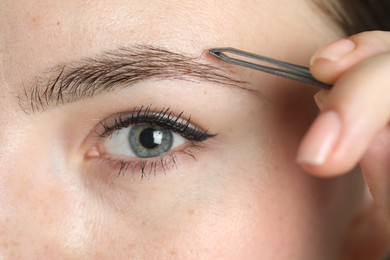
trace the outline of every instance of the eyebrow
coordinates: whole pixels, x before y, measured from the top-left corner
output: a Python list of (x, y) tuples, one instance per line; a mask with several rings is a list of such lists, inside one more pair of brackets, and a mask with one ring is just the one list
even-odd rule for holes
[(163, 48), (146, 45), (135, 45), (137, 46), (123, 47), (102, 53), (93, 57), (82, 58), (81, 60), (55, 66), (49, 69), (36, 79), (32, 86), (23, 88), (23, 93), (18, 95), (19, 103), (24, 111), (28, 113), (40, 112), (56, 107), (88, 98), (105, 93), (126, 88), (144, 80), (151, 79), (159, 80), (170, 79), (175, 79), (199, 82), (209, 82), (249, 90), (244, 87), (245, 82), (236, 78), (224, 68), (201, 60), (200, 57), (193, 57), (184, 53), (173, 52)]

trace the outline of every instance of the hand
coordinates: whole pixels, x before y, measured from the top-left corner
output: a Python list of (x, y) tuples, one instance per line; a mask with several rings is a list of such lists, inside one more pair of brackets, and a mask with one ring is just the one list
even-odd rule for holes
[(336, 176), (347, 172), (360, 162), (366, 180), (376, 202), (382, 209), (390, 223), (390, 128), (389, 124), (390, 116), (390, 32), (373, 31), (359, 34), (330, 44), (319, 51), (313, 56), (311, 64), (311, 71), (318, 80), (334, 85), (330, 91), (320, 91), (316, 96), (316, 101), (322, 111), (305, 136), (298, 151), (297, 160), (307, 172), (320, 176)]

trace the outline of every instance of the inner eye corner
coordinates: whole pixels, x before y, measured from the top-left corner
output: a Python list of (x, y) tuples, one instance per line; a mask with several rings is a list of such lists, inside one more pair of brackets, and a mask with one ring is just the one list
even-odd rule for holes
[(193, 123), (190, 116), (184, 117), (184, 112), (176, 114), (169, 109), (153, 110), (145, 110), (145, 107), (139, 109), (135, 109), (131, 112), (123, 112), (117, 113), (100, 121), (95, 128), (94, 135), (97, 139), (96, 143), (85, 154), (85, 159), (92, 162), (91, 167), (100, 161), (109, 162), (110, 168), (121, 172), (124, 168), (128, 168), (132, 171), (143, 171), (147, 168), (153, 167), (153, 171), (165, 171), (171, 168), (165, 166), (163, 162), (171, 163), (175, 165), (177, 160), (181, 161), (180, 157), (184, 155), (197, 160), (197, 152), (205, 149), (204, 141), (215, 135)]

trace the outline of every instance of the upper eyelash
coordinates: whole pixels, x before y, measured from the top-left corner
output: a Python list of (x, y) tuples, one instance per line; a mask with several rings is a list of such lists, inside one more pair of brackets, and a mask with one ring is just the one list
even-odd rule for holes
[(207, 130), (203, 130), (191, 124), (191, 116), (187, 119), (181, 118), (184, 112), (181, 112), (178, 116), (174, 116), (169, 107), (160, 110), (154, 109), (153, 110), (150, 105), (148, 106), (135, 107), (134, 112), (126, 113), (120, 113), (114, 121), (114, 122), (110, 124), (105, 120), (99, 122), (103, 129), (101, 133), (96, 133), (101, 137), (109, 137), (113, 132), (133, 125), (145, 123), (162, 127), (164, 127), (172, 131), (181, 135), (191, 141), (204, 141), (211, 137), (217, 136), (214, 134), (209, 134)]
[(174, 115), (170, 108), (166, 108), (159, 110), (150, 105), (148, 106), (135, 107), (132, 112), (123, 112), (106, 119), (99, 121), (101, 128), (94, 132), (101, 138), (106, 138), (111, 136), (114, 132), (132, 125), (143, 124), (147, 124), (162, 127), (181, 135), (189, 141), (190, 145), (183, 150), (178, 151), (161, 156), (152, 160), (129, 160), (110, 158), (106, 158), (104, 161), (114, 165), (118, 170), (118, 176), (122, 175), (130, 170), (134, 173), (138, 170), (141, 174), (141, 181), (149, 171), (149, 175), (152, 173), (156, 174), (157, 168), (161, 168), (165, 172), (171, 167), (175, 167), (177, 170), (176, 159), (177, 155), (184, 154), (189, 156), (196, 160), (195, 156), (191, 153), (193, 148), (199, 150), (204, 148), (200, 143), (208, 139), (217, 135), (218, 134), (209, 134), (207, 130), (203, 130), (191, 123), (191, 116), (189, 116), (187, 120), (182, 117), (184, 112), (179, 113), (177, 117)]

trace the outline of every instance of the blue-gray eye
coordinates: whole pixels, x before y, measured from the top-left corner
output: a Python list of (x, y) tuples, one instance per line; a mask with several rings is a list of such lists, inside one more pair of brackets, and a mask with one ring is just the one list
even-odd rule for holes
[(142, 158), (146, 158), (155, 157), (165, 153), (170, 150), (173, 144), (173, 135), (171, 131), (158, 126), (144, 125), (138, 125), (131, 127), (128, 138), (131, 148), (135, 155)]
[(185, 143), (186, 139), (182, 136), (166, 128), (150, 124), (137, 124), (139, 125), (134, 125), (114, 131), (110, 137), (106, 138), (103, 144), (105, 153), (128, 157), (148, 158), (157, 157)]

